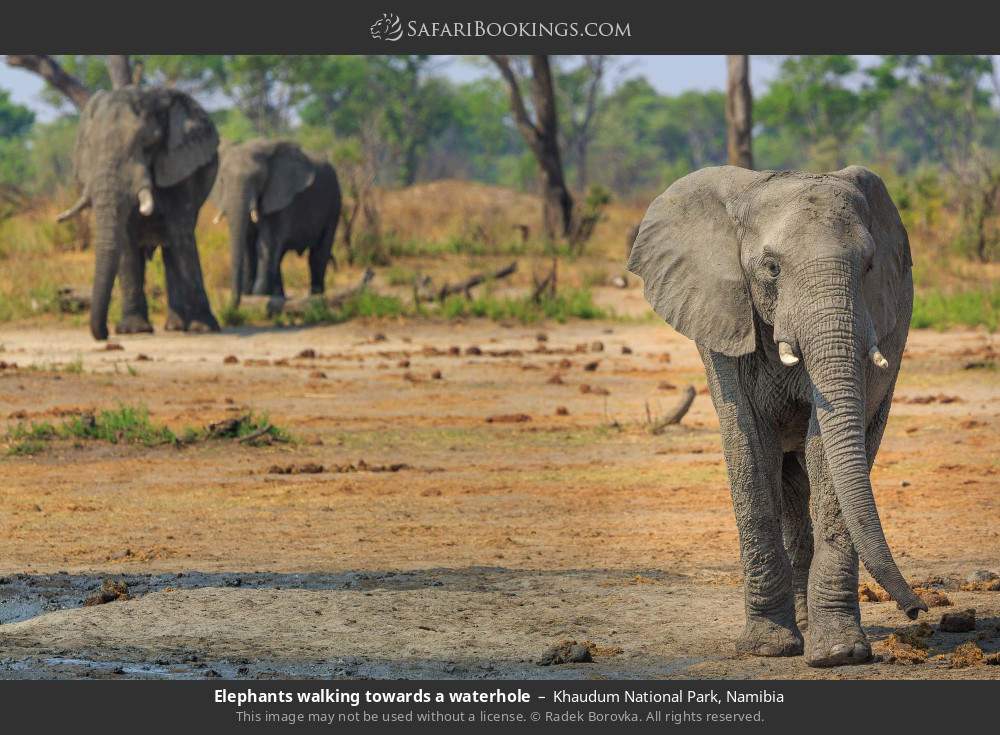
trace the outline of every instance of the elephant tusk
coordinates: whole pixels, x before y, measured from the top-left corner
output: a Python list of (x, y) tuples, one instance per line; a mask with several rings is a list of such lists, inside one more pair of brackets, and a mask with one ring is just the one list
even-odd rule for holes
[(779, 358), (783, 365), (790, 367), (800, 363), (800, 358), (795, 355), (792, 346), (786, 342), (782, 341), (778, 343), (778, 350)]
[(259, 223), (259, 215), (258, 211), (256, 207), (251, 207), (249, 215), (252, 222), (255, 224)]
[(220, 210), (213, 219), (212, 222), (213, 225), (218, 225), (224, 217), (224, 213)]
[(57, 222), (62, 222), (73, 217), (92, 204), (88, 196), (84, 193), (72, 207), (58, 214), (56, 218)]
[(138, 191), (139, 211), (144, 216), (148, 216), (152, 214), (154, 210), (154, 203), (152, 193), (148, 187), (143, 187)]
[(869, 354), (875, 366), (883, 370), (887, 369), (889, 366), (888, 360), (882, 355), (877, 346), (872, 348)]

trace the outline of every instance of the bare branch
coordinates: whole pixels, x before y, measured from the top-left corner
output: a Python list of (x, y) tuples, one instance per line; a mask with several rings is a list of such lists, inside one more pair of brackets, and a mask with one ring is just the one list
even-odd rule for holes
[(509, 57), (505, 55), (488, 55), (497, 67), (508, 85), (512, 108), (517, 123), (523, 134), (533, 147), (538, 139), (540, 134), (538, 129), (532, 120), (525, 105), (518, 80), (511, 67)]
[(51, 86), (65, 95), (77, 108), (82, 110), (92, 94), (90, 90), (75, 77), (64, 70), (52, 56), (46, 55), (6, 55), (7, 65), (17, 68), (21, 68), (37, 74), (47, 81)]

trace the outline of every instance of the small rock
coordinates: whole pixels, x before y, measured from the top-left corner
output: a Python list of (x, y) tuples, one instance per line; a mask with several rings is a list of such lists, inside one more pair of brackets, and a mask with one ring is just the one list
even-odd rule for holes
[(593, 361), (586, 364), (583, 369), (589, 372), (593, 372), (597, 370), (600, 363), (600, 361)]
[(578, 643), (574, 640), (564, 640), (544, 652), (536, 663), (541, 666), (558, 665), (576, 663), (585, 663), (592, 662), (592, 655), (587, 646)]
[(130, 599), (127, 585), (124, 581), (105, 579), (102, 583), (101, 588), (98, 593), (86, 599), (83, 604), (85, 606), (93, 606), (121, 600), (126, 600)]
[(662, 381), (657, 386), (658, 390), (675, 390), (677, 386), (667, 381)]
[(537, 333), (535, 338), (537, 342), (547, 342), (549, 339), (548, 335), (540, 332), (541, 333)]
[(316, 370), (309, 373), (309, 378), (314, 379), (324, 379), (328, 377), (324, 371)]
[(633, 354), (633, 350), (628, 346), (624, 344), (621, 348), (621, 354), (626, 355), (628, 355)]
[(383, 342), (387, 340), (386, 335), (382, 333), (377, 333), (372, 336), (371, 341), (374, 342)]
[(590, 352), (603, 352), (605, 348), (603, 342), (599, 341), (594, 341), (590, 347)]
[(569, 410), (564, 406), (558, 406), (555, 411), (556, 416), (569, 416)]
[(457, 356), (461, 354), (461, 349), (457, 346), (450, 346), (448, 352), (448, 354), (452, 356)]
[(975, 583), (986, 582), (998, 579), (998, 575), (992, 571), (986, 570), (976, 570), (967, 577), (966, 581), (970, 583)]
[(398, 361), (397, 366), (401, 368), (406, 368), (410, 367), (411, 364), (409, 359), (403, 359), (403, 360)]
[(943, 614), (939, 626), (940, 630), (944, 632), (967, 632), (975, 629), (975, 609), (970, 608), (966, 610)]
[(610, 282), (612, 286), (621, 289), (626, 289), (628, 284), (625, 276), (617, 275), (612, 277)]
[(564, 380), (560, 374), (556, 373), (550, 377), (547, 381), (547, 383), (552, 384), (564, 384)]
[(912, 484), (910, 482), (906, 480), (902, 480), (901, 482), (900, 480), (900, 487), (908, 487)]
[(306, 348), (299, 352), (296, 358), (303, 359), (314, 359), (317, 355), (314, 349), (310, 348)]
[(137, 362), (138, 361), (151, 361), (152, 359), (147, 355), (143, 353), (139, 353), (136, 357)]
[(234, 355), (227, 355), (223, 360), (223, 364), (238, 364), (239, 362), (238, 358)]
[(482, 350), (477, 346), (471, 346), (465, 349), (465, 355), (482, 355)]
[(440, 370), (434, 370), (431, 374), (431, 378), (435, 380), (439, 380), (443, 379), (442, 371)]
[(119, 343), (112, 342), (108, 342), (103, 349), (106, 351), (123, 351), (124, 347)]

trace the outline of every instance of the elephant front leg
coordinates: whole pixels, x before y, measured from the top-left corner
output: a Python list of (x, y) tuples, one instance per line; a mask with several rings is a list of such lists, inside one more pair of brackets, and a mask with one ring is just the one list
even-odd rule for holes
[(121, 254), (120, 273), (119, 278), (122, 297), (122, 316), (116, 327), (116, 334), (149, 333), (154, 330), (148, 319), (148, 305), (144, 290), (145, 270), (145, 252), (143, 248), (134, 246), (127, 242)]
[(808, 628), (806, 632), (806, 660), (809, 665), (819, 667), (863, 663), (871, 658), (871, 649), (861, 625), (858, 597), (858, 556), (846, 526), (829, 471), (822, 439), (814, 416), (807, 436), (805, 455), (812, 497), (810, 506), (814, 533), (814, 553), (809, 572), (808, 595)]
[(732, 358), (711, 354), (706, 360), (709, 383), (719, 420), (739, 535), (741, 559), (744, 572), (746, 627), (737, 642), (737, 652), (763, 656), (792, 656), (802, 654), (803, 640), (796, 623), (791, 567), (783, 543), (781, 523), (781, 472), (783, 456), (779, 439), (773, 429), (757, 415), (741, 382)]

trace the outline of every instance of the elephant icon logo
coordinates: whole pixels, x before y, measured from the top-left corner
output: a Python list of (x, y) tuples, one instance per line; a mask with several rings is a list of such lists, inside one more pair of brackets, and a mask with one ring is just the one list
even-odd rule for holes
[(391, 13), (383, 13), (381, 18), (375, 23), (370, 26), (370, 34), (373, 39), (393, 42), (399, 40), (403, 34), (403, 30), (401, 21), (398, 15)]

